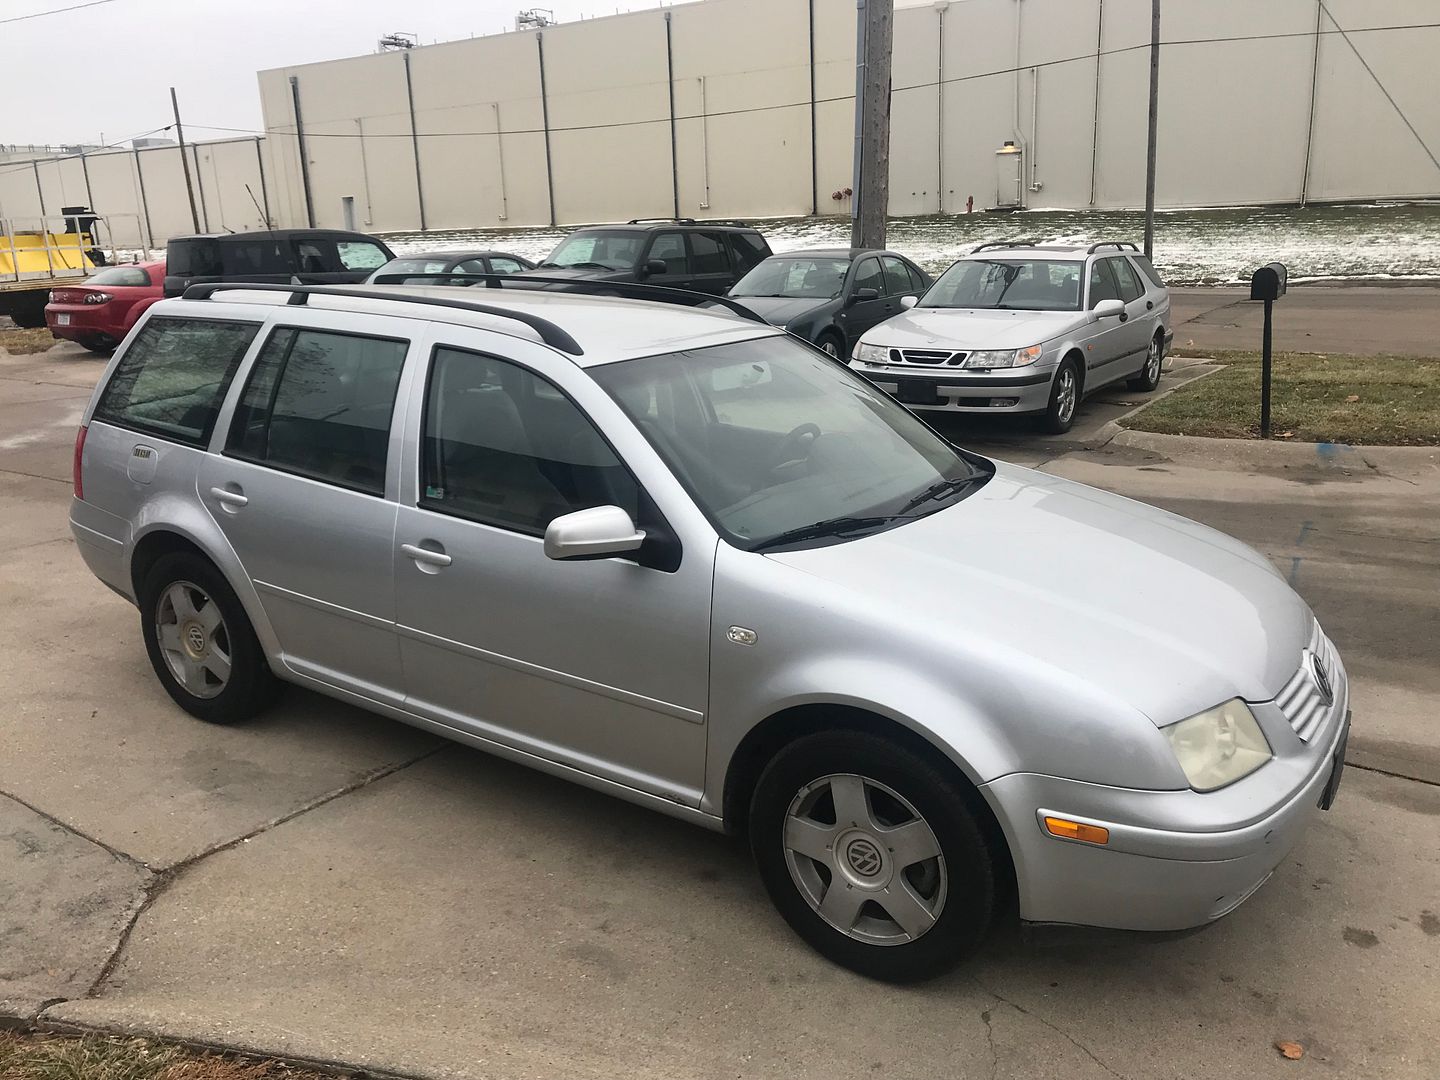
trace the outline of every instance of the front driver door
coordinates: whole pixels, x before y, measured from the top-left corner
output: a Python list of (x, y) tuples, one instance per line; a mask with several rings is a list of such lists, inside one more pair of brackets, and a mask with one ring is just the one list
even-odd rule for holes
[(684, 234), (679, 232), (659, 232), (652, 236), (648, 250), (643, 257), (641, 263), (642, 270), (653, 260), (663, 261), (666, 265), (664, 273), (646, 274), (642, 277), (643, 283), (666, 287), (688, 289), (694, 285), (689, 264)]
[[(408, 495), (401, 498), (394, 559), (398, 627), (410, 710), (495, 743), (686, 805), (697, 806), (703, 783), (711, 581), (716, 540), (682, 543), (677, 565), (645, 565), (629, 556), (586, 561), (551, 561), (542, 550), (545, 527), (559, 514), (599, 505), (620, 505), (653, 538), (669, 526), (587, 413), (601, 412), (610, 424), (627, 425), (614, 403), (571, 364), (542, 348), (495, 334), (448, 327), (435, 340), (422, 393), (414, 396), (406, 437)], [(638, 432), (619, 432), (644, 446)]]
[[(888, 317), (887, 305), (894, 303), (896, 314), (899, 310), (898, 297), (886, 297), (886, 283), (880, 260), (874, 256), (866, 256), (852, 268), (849, 283), (845, 292), (846, 305), (837, 316), (837, 321), (843, 328), (847, 342), (854, 342), (866, 331)], [(873, 290), (875, 297), (868, 299), (856, 299), (861, 290)]]

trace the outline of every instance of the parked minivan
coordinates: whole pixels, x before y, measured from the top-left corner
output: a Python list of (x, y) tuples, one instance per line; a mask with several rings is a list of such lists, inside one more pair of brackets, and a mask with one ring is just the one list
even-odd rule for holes
[(364, 234), (336, 230), (288, 229), (176, 237), (167, 243), (166, 297), (178, 296), (193, 284), (233, 281), (268, 283), (341, 284), (361, 282), (395, 256), (382, 241)]
[(877, 978), (911, 980), (940, 972), (980, 943), (1007, 894), (1024, 920), (1149, 930), (1189, 928), (1222, 918), (1259, 888), (1338, 789), (1349, 722), (1346, 669), (1312, 613), (1263, 555), (1209, 528), (1131, 500), (955, 448), (869, 381), (783, 330), (724, 311), (519, 287), (476, 289), (204, 286), (152, 306), (101, 377), (76, 437), (71, 525), (80, 555), (103, 582), (138, 606), (149, 662), (170, 697), (201, 720), (237, 723), (263, 709), (288, 681), (710, 828), (746, 834), (770, 896), (797, 933), (832, 960)]

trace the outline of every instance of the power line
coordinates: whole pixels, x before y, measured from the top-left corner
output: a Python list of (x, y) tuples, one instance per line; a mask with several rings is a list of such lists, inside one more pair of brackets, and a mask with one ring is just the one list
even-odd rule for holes
[[(1084, 54), (895, 87), (895, 94), (1010, 75), (1031, 70), (1094, 61), (1098, 53), (1090, 51)], [(499, 135), (545, 135), (547, 128), (539, 128), (449, 132), (421, 132), (361, 133), (306, 131), (306, 139), (348, 139), (494, 137)], [(1205, 38), (1177, 39), (1161, 43), (1163, 47), (1315, 37), (1315, 30)], [(700, 120), (810, 107), (811, 98), (800, 101), (675, 116), (676, 121)], [(550, 134), (585, 131), (608, 130), (669, 123), (671, 118), (667, 115), (651, 118), (548, 128)], [(193, 128), (254, 136), (291, 135), (283, 126), (264, 130), (192, 123)], [(1353, 33), (1426, 29), (1440, 29), (1440, 21), (1358, 28)], [(1101, 51), (1098, 56), (1114, 56), (1150, 49), (1149, 42)], [(853, 101), (853, 94), (813, 99), (816, 105)], [(1346, 34), (1337, 29), (1319, 31), (1321, 35)], [(466, 103), (477, 106), (484, 102)]]
[(131, 135), (112, 143), (106, 144), (71, 154), (63, 154), (6, 163), (0, 167), (0, 175), (20, 170), (35, 164), (45, 164), (78, 158), (95, 152), (120, 148), (124, 149), (127, 142), (170, 130), (174, 125), (170, 124), (164, 126)]
[(69, 6), (0, 19), (0, 25), (19, 22), (93, 7), (115, 2), (115, 0), (90, 0), (86, 2)]

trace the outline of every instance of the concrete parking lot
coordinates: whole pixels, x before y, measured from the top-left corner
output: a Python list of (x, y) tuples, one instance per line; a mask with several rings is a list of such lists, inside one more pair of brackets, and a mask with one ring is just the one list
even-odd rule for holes
[[(464, 1078), (645, 1077), (1267, 1078), (1298, 1075), (1428, 1079), (1440, 1074), (1434, 1019), (1440, 1012), (1440, 741), (1433, 719), (1440, 683), (1440, 466), (1420, 455), (1360, 469), (1283, 458), (1240, 466), (1132, 448), (1090, 448), (1081, 435), (1053, 442), (1002, 429), (958, 433), (977, 448), (1174, 509), (1250, 541), (1288, 573), (1341, 648), (1353, 679), (1354, 731), (1341, 795), (1257, 896), (1212, 929), (1179, 939), (1077, 933), (1032, 941), (1008, 925), (973, 963), (934, 983), (904, 989), (870, 983), (818, 959), (778, 919), (738, 844), (293, 688), (263, 720), (233, 729), (205, 726), (174, 708), (148, 669), (135, 611), (89, 576), (66, 529), (73, 427), (103, 362), (64, 344), (34, 357), (0, 357), (0, 1004), (0, 1014), (57, 1025), (150, 1033), (403, 1075)], [(1302, 1043), (1305, 1060), (1282, 1060), (1276, 1039)]]

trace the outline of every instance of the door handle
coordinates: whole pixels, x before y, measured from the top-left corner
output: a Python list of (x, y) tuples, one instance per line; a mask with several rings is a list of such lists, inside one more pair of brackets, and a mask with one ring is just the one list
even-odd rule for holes
[(440, 550), (435, 550), (410, 544), (403, 544), (399, 547), (402, 553), (420, 563), (436, 567), (449, 567), (452, 563), (452, 558)]
[(219, 486), (210, 488), (210, 494), (219, 502), (228, 507), (239, 508), (248, 505), (248, 498), (239, 491)]

